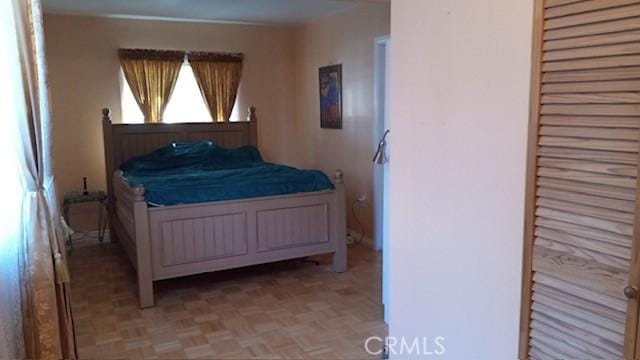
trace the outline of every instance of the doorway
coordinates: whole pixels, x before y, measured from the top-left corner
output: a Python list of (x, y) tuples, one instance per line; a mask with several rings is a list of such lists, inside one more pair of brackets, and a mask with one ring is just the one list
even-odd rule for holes
[(390, 139), (389, 124), (389, 64), (390, 36), (383, 36), (375, 39), (374, 46), (374, 138), (374, 183), (374, 235), (375, 247), (377, 251), (382, 251), (382, 302), (384, 306), (384, 319), (388, 324), (389, 320), (387, 315), (389, 306), (388, 285), (388, 262), (389, 218), (388, 214), (389, 204), (389, 161), (390, 157), (388, 143)]

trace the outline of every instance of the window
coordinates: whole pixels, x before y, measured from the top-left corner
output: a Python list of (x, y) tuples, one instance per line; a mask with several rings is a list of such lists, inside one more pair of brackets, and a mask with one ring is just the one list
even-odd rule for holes
[[(183, 64), (171, 97), (165, 109), (163, 116), (163, 122), (168, 123), (191, 122), (211, 122), (212, 120), (208, 109), (202, 96), (196, 80), (189, 63)], [(121, 81), (121, 95), (122, 119), (124, 123), (144, 123), (144, 117), (134, 97), (122, 71), (120, 72)], [(236, 97), (236, 101), (229, 121), (240, 121), (240, 116), (238, 109), (238, 101)]]

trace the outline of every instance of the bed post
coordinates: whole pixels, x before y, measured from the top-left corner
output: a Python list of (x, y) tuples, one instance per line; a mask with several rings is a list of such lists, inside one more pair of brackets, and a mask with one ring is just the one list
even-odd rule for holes
[(247, 120), (249, 123), (249, 135), (250, 139), (249, 143), (254, 146), (258, 148), (258, 141), (257, 132), (258, 120), (256, 114), (256, 108), (255, 106), (251, 106), (248, 110)]
[(114, 231), (115, 211), (115, 194), (114, 196), (112, 177), (114, 163), (112, 143), (112, 131), (111, 110), (108, 108), (103, 108), (102, 111), (103, 138), (106, 174), (107, 200), (107, 213), (109, 229), (109, 238), (111, 242), (115, 242), (116, 238), (116, 232)]
[(336, 204), (336, 208), (333, 214), (334, 218), (334, 235), (335, 250), (333, 256), (333, 270), (339, 273), (347, 271), (347, 256), (346, 233), (346, 198), (344, 186), (343, 174), (342, 170), (337, 169), (334, 177), (335, 195), (334, 203)]
[(146, 308), (154, 306), (152, 265), (148, 208), (147, 202), (144, 197), (145, 189), (139, 186), (132, 189), (133, 195), (133, 208), (135, 227), (135, 240), (138, 282), (139, 298), (139, 304), (140, 308)]

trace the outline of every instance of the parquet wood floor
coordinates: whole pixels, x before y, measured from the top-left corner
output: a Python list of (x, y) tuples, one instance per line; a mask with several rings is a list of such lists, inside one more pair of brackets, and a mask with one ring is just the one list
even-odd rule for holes
[(72, 305), (80, 359), (117, 358), (136, 359), (140, 358), (271, 359), (354, 359), (373, 358), (364, 351), (363, 343), (370, 336), (385, 337), (387, 330), (382, 318), (382, 307), (380, 299), (381, 256), (374, 251), (361, 246), (349, 249), (349, 272), (335, 275), (330, 269), (330, 257), (316, 257), (320, 265), (296, 260), (155, 282), (156, 307), (140, 310), (137, 305), (135, 274), (119, 244), (107, 243), (102, 245), (90, 237), (78, 240), (69, 260), (72, 282)]

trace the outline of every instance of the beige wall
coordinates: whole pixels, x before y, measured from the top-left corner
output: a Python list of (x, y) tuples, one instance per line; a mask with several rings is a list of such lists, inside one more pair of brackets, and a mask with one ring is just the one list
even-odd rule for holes
[[(55, 173), (60, 193), (80, 189), (83, 176), (88, 176), (91, 188), (105, 188), (104, 160), (100, 110), (106, 106), (112, 108), (114, 121), (120, 121), (120, 88), (117, 49), (123, 47), (240, 52), (246, 54), (238, 105), (243, 109), (253, 104), (258, 108), (260, 148), (268, 161), (295, 164), (294, 68), (293, 30), (286, 27), (134, 20), (54, 15), (46, 14), (44, 21), (52, 102)], [(95, 210), (91, 207), (80, 207), (71, 213), (74, 222), (82, 228), (94, 228)]]
[[(297, 84), (296, 88), (298, 153), (300, 157), (297, 161), (307, 167), (319, 168), (332, 175), (337, 167), (344, 171), (349, 206), (359, 195), (366, 195), (369, 206), (363, 209), (355, 208), (364, 224), (368, 238), (373, 236), (373, 173), (372, 162), (374, 142), (374, 102), (373, 84), (374, 38), (389, 34), (389, 6), (385, 4), (361, 5), (349, 11), (322, 18), (312, 23), (298, 28), (296, 34)], [(318, 75), (318, 67), (342, 63), (343, 71), (343, 130), (320, 129)], [(349, 210), (348, 220), (350, 229), (359, 230)]]
[(437, 349), (433, 341), (436, 336), (444, 337), (445, 359), (516, 359), (518, 343), (528, 109), (532, 15), (532, 1), (495, 0), (404, 0), (392, 2), (391, 35), (391, 131), (391, 232), (384, 264), (388, 265), (390, 334), (397, 337), (406, 336), (410, 344), (414, 336), (426, 338), (431, 350)]
[[(319, 19), (310, 24), (294, 27), (175, 22), (71, 16), (47, 14), (44, 19), (54, 124), (54, 150), (55, 172), (60, 193), (80, 189), (82, 176), (87, 176), (91, 188), (105, 188), (104, 160), (100, 109), (106, 106), (112, 108), (114, 121), (120, 121), (120, 70), (116, 50), (122, 47), (241, 52), (246, 55), (239, 97), (239, 106), (243, 109), (250, 105), (258, 106), (260, 148), (267, 160), (304, 167), (320, 168), (331, 176), (338, 167), (345, 171), (349, 204), (360, 195), (368, 197), (369, 207), (358, 210), (369, 238), (373, 234), (372, 181), (373, 177), (371, 160), (373, 148), (373, 38), (389, 34), (389, 6), (384, 4), (360, 5), (349, 11)], [(343, 130), (319, 129), (318, 67), (335, 63), (343, 63)], [(71, 214), (75, 225), (81, 228), (94, 228), (93, 220), (96, 215), (93, 207), (77, 207)], [(349, 227), (358, 229), (349, 211)]]

